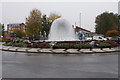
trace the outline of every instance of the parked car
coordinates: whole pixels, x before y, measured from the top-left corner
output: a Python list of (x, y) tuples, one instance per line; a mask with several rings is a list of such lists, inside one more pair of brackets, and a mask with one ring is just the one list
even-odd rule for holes
[(87, 41), (91, 41), (92, 39), (92, 37), (85, 37), (86, 42)]
[(106, 37), (107, 40), (111, 40), (112, 37)]
[(113, 37), (110, 39), (118, 43), (119, 45), (120, 43), (120, 37)]
[(103, 36), (93, 36), (93, 40), (102, 41), (108, 40)]
[(32, 43), (28, 40), (24, 40), (23, 42), (28, 44)]

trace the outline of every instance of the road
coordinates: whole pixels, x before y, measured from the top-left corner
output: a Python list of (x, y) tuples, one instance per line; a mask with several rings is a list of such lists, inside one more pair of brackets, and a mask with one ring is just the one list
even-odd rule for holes
[(75, 55), (77, 54), (72, 55), (68, 54), (47, 54), (29, 53), (12, 52), (8, 52), (4, 51), (2, 53), (2, 77), (5, 78), (117, 78), (118, 76), (118, 54), (116, 53), (112, 53), (90, 54), (83, 54)]

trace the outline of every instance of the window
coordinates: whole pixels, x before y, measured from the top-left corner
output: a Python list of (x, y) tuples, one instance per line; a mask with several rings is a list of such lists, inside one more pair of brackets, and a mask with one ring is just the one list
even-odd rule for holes
[(100, 36), (99, 39), (102, 39)]

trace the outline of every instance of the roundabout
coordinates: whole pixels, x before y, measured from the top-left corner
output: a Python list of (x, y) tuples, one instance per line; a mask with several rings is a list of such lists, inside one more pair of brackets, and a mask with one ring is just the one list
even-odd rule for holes
[(5, 51), (18, 52), (31, 53), (46, 53), (55, 54), (53, 53), (58, 54), (78, 54), (85, 53), (85, 54), (89, 53), (87, 54), (92, 53), (106, 53), (119, 52), (119, 50), (120, 52), (119, 47), (111, 48), (112, 49), (107, 48), (103, 48), (102, 50), (99, 48), (95, 48), (91, 50), (89, 49), (79, 49), (81, 50), (77, 49), (59, 49), (45, 48), (26, 48), (18, 47), (6, 46), (2, 46), (0, 49), (1, 50)]

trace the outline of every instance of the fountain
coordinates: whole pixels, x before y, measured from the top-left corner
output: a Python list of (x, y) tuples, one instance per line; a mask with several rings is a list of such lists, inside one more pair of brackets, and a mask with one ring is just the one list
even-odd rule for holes
[(49, 35), (48, 40), (51, 41), (75, 41), (76, 39), (75, 31), (74, 30), (72, 26), (73, 25), (69, 25), (71, 24), (65, 19), (59, 18), (57, 19), (52, 23)]

